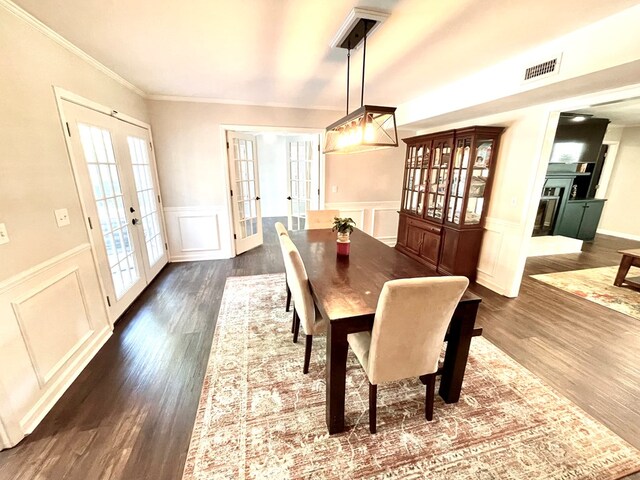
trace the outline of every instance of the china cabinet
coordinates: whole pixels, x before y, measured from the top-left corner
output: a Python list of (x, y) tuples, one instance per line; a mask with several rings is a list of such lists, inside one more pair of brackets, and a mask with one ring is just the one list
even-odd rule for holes
[(407, 146), (397, 246), (398, 250), (446, 274), (464, 275), (474, 280), (482, 240), (484, 221), (491, 190), (491, 185), (502, 127), (476, 127), (441, 132), (404, 139)]

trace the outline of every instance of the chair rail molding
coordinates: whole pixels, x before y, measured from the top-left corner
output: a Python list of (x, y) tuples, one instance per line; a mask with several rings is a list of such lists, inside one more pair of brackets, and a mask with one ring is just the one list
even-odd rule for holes
[(227, 219), (227, 211), (225, 205), (214, 206), (164, 207), (164, 213), (166, 222), (170, 256), (172, 262), (220, 259), (230, 258), (232, 247), (229, 240), (231, 236)]
[(0, 350), (0, 419), (0, 448), (8, 448), (16, 444), (34, 429), (112, 334), (112, 328), (107, 315), (90, 245), (86, 242), (4, 281), (0, 285), (0, 343), (4, 346)]
[(350, 202), (326, 203), (324, 208), (339, 210), (341, 216), (350, 217), (354, 219), (358, 228), (386, 244), (390, 246), (394, 246), (397, 238), (398, 218), (399, 220), (398, 211), (400, 208), (400, 201), (379, 201), (375, 202)]

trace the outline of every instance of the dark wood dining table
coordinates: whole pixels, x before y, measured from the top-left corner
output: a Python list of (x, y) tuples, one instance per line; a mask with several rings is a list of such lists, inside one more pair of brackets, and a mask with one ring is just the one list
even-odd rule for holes
[[(318, 311), (328, 322), (326, 349), (326, 421), (330, 435), (344, 431), (346, 365), (348, 349), (347, 335), (355, 332), (371, 330), (380, 293), (385, 282), (393, 279), (435, 276), (440, 274), (357, 229), (351, 235), (351, 251), (349, 256), (338, 256), (336, 252), (336, 234), (329, 229), (290, 231), (290, 237), (298, 249), (305, 265), (313, 297)], [(481, 298), (467, 291), (461, 299), (452, 318), (446, 338), (447, 344), (438, 393), (447, 404), (459, 401), (472, 336), (481, 334), (481, 329), (475, 329), (475, 320)]]

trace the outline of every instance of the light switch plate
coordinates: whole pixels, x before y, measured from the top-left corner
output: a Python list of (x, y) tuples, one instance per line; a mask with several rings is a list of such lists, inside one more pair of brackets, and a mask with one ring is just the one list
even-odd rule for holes
[(0, 223), (0, 245), (5, 244), (10, 242), (9, 238), (5, 223)]
[(54, 211), (58, 227), (62, 227), (70, 224), (69, 216), (68, 214), (68, 210), (66, 209), (59, 209)]

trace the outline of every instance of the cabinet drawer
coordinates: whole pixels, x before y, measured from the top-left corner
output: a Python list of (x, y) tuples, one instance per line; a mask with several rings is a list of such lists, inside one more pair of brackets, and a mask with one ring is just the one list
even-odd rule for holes
[(425, 221), (413, 218), (407, 218), (407, 222), (408, 226), (412, 227), (416, 227), (438, 235), (441, 233), (442, 226), (433, 225)]

